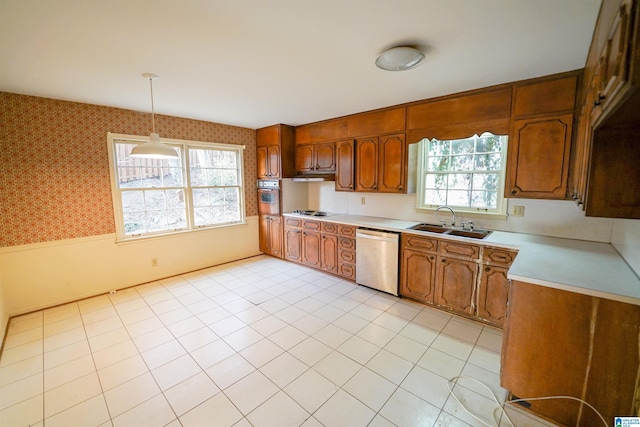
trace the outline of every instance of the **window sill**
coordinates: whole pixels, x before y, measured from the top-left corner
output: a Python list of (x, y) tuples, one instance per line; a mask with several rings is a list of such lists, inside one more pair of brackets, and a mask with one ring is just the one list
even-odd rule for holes
[(115, 242), (118, 245), (123, 245), (146, 242), (152, 240), (156, 240), (172, 238), (189, 235), (193, 233), (209, 232), (217, 230), (224, 229), (231, 227), (245, 227), (249, 224), (246, 221), (216, 226), (210, 226), (189, 230), (180, 230), (171, 232), (167, 232), (155, 234), (136, 236), (117, 238)]

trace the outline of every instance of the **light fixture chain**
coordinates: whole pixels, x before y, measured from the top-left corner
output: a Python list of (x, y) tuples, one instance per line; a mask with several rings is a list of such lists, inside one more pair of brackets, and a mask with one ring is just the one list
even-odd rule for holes
[(149, 78), (150, 83), (151, 101), (152, 121), (152, 129), (153, 133), (156, 133), (155, 128), (155, 116), (154, 105), (153, 86), (153, 78)]

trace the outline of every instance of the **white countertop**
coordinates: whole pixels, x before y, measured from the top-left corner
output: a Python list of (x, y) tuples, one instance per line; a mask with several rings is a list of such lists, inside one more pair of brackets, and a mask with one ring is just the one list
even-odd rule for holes
[[(508, 232), (495, 231), (483, 240), (453, 236), (433, 234), (434, 237), (465, 241), (476, 244), (511, 248), (519, 250), (518, 255), (509, 270), (508, 277), (511, 279), (554, 288), (633, 304), (640, 305), (640, 279), (611, 244)], [(327, 217), (304, 217), (308, 219), (341, 223), (364, 227), (399, 232), (407, 232), (422, 235), (426, 233), (406, 229), (419, 222), (365, 216), (345, 215), (335, 215)]]

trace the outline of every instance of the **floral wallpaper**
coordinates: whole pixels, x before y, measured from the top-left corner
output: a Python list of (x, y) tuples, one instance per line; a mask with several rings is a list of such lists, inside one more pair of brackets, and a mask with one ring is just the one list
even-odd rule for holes
[[(107, 132), (137, 135), (150, 134), (151, 114), (107, 107), (0, 92), (0, 219), (0, 247), (26, 244), (115, 233), (115, 229), (107, 151)], [(175, 117), (156, 115), (156, 130), (164, 137), (209, 142), (216, 142), (245, 145), (244, 158), (245, 199), (247, 216), (257, 215), (255, 130), (251, 129)]]

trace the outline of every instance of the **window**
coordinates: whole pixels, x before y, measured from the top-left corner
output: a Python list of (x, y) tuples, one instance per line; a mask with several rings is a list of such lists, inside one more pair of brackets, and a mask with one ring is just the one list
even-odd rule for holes
[(240, 223), (244, 223), (244, 193), (242, 183), (242, 158), (243, 146), (163, 139), (164, 143), (174, 146), (180, 158), (167, 160), (147, 159), (130, 157), (131, 150), (138, 144), (147, 141), (145, 137), (109, 134), (108, 142), (117, 238), (121, 240), (208, 228)]
[(485, 133), (480, 136), (476, 135), (468, 138), (453, 140), (424, 139), (418, 145), (418, 184), (417, 207), (427, 209), (443, 205), (447, 205), (460, 211), (505, 214), (506, 210), (503, 195), (507, 142), (507, 136)]

